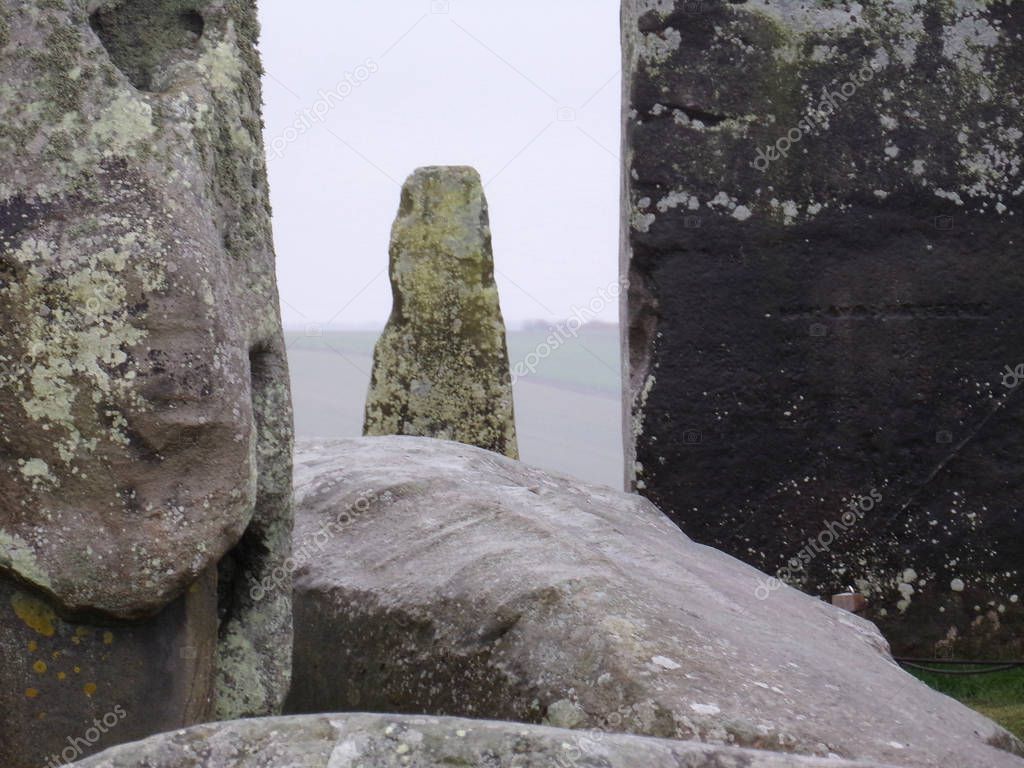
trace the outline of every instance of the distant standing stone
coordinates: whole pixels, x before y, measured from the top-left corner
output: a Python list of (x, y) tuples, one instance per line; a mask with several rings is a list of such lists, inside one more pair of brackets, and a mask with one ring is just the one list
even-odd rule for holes
[(418, 169), (405, 183), (390, 245), (390, 276), (394, 299), (392, 314), (375, 350), (374, 369), (367, 402), (364, 435), (410, 435), (454, 440), (518, 458), (505, 328), (494, 278), (493, 259), (487, 204), (478, 172), (469, 167), (431, 167)]

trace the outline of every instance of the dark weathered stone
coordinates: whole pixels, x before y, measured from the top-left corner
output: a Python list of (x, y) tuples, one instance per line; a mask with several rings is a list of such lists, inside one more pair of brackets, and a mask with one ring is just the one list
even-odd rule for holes
[[(118, 734), (135, 736), (203, 718), (273, 713), (288, 686), (291, 589), (285, 577), (255, 599), (252, 591), (287, 557), (290, 540), (290, 404), (279, 316), (262, 141), (256, 7), (241, 0), (70, 0), (66, 2), (0, 0), (0, 553), (0, 765), (37, 766), (116, 702), (130, 710)], [(41, 638), (17, 616), (24, 600), (57, 617), (53, 635)], [(45, 674), (32, 669), (43, 651), (76, 661), (80, 674), (53, 663)], [(91, 636), (113, 632), (112, 649), (76, 647), (77, 628)], [(190, 648), (187, 659), (171, 655), (181, 644)], [(97, 688), (88, 698), (80, 695), (86, 681)]]
[(422, 438), (388, 437), (300, 444), (295, 461), (295, 665), (286, 712), (361, 711), (443, 714), (704, 741), (823, 757), (831, 755), (924, 768), (942, 766), (1022, 768), (1023, 745), (985, 717), (932, 690), (897, 667), (875, 625), (786, 586), (774, 591), (770, 602), (759, 600), (764, 575), (744, 563), (690, 540), (646, 499), (556, 476), (473, 447)]
[[(815, 594), (832, 595), (852, 585), (870, 598), (870, 613), (901, 652), (1022, 653), (1024, 634), (1024, 513), (1024, 413), (1020, 387), (1003, 386), (1005, 371), (1024, 362), (1024, 272), (1021, 255), (1024, 178), (1021, 163), (1024, 8), (1019, 3), (964, 1), (891, 2), (626, 0), (624, 7), (626, 93), (624, 270), (631, 283), (624, 311), (630, 371), (627, 437), (634, 487), (650, 497), (691, 535), (773, 573), (795, 558), (788, 580)], [(848, 531), (832, 526), (858, 499), (867, 512)]]
[(367, 402), (364, 434), (369, 435), (411, 435), (455, 440), (518, 458), (511, 380), (504, 324), (495, 280), (487, 204), (478, 172), (468, 167), (434, 167), (418, 169), (405, 183), (390, 245), (390, 275), (394, 301), (391, 317), (375, 349), (373, 375)]

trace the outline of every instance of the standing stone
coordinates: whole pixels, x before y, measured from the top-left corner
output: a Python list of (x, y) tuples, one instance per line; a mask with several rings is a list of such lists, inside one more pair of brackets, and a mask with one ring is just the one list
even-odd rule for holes
[(392, 231), (390, 251), (390, 276), (394, 300), (392, 314), (375, 350), (373, 374), (366, 409), (365, 436), (402, 435), (433, 437), (457, 441), (518, 458), (514, 419), (513, 398), (504, 326), (495, 280), (487, 204), (478, 172), (469, 167), (432, 167), (418, 169), (404, 184), (399, 212)]
[(261, 129), (255, 4), (230, 0), (117, 2), (0, 0), (0, 528), (0, 765), (41, 766), (65, 749), (72, 759), (108, 745), (210, 719), (274, 713), (284, 697), (290, 674), (290, 579), (282, 565), (290, 552), (290, 400), (279, 316)]
[(1024, 10), (1017, 3), (976, 1), (864, 2), (624, 0), (626, 194), (622, 269), (631, 282), (623, 313), (628, 359), (627, 445), (633, 482), (693, 537), (734, 554), (815, 594), (832, 595), (852, 585), (870, 598), (871, 615), (904, 653), (1021, 654), (1024, 635), (1024, 513), (1024, 408), (1024, 269), (1021, 258), (1024, 179), (1021, 153)]

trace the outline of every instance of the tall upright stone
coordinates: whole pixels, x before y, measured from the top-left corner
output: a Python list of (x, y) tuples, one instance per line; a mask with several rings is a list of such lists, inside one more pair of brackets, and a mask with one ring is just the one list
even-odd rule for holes
[(495, 281), (488, 208), (479, 174), (469, 167), (429, 167), (416, 170), (403, 187), (399, 212), (392, 231), (390, 250), (390, 278), (394, 300), (391, 316), (375, 350), (373, 374), (367, 402), (364, 432), (367, 436), (408, 435), (453, 440), (518, 458), (511, 380), (505, 330)]
[(0, 765), (41, 766), (65, 750), (65, 761), (112, 744), (210, 719), (267, 714), (277, 711), (289, 684), (291, 631), (289, 577), (283, 565), (290, 551), (291, 406), (278, 306), (260, 116), (261, 99), (255, 4), (238, 0), (89, 1), (0, 0), (0, 536)]
[(1024, 264), (1022, 260), (1024, 12), (1019, 3), (978, 0), (850, 3), (795, 0), (624, 0), (625, 75), (624, 272), (631, 282), (623, 313), (628, 360), (627, 446), (632, 484), (670, 514), (687, 533), (822, 596), (853, 586), (871, 597), (871, 614), (899, 650), (920, 653), (1021, 653), (1024, 634), (1024, 461)]

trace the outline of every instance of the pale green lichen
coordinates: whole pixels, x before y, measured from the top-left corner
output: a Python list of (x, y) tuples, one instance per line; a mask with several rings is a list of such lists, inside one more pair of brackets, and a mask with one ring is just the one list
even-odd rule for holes
[(90, 138), (94, 145), (102, 149), (105, 156), (124, 155), (138, 149), (152, 139), (157, 129), (153, 122), (153, 108), (146, 102), (123, 90), (102, 113), (96, 123), (92, 126)]
[(50, 577), (38, 562), (35, 552), (32, 546), (21, 538), (0, 529), (0, 568), (19, 574), (24, 578), (44, 589), (52, 588)]
[[(25, 268), (22, 280), (0, 289), (0, 295), (23, 319), (21, 327), (24, 350), (22, 367), (5, 371), (0, 378), (0, 384), (26, 393), (20, 402), (28, 418), (52, 430), (61, 459), (70, 464), (80, 449), (93, 450), (102, 435), (82, 433), (75, 412), (76, 403), (85, 392), (109, 395), (115, 392), (132, 401), (130, 379), (111, 372), (128, 361), (127, 350), (144, 339), (145, 331), (129, 323), (125, 274), (132, 255), (132, 267), (148, 271), (147, 259), (138, 259), (133, 247), (150, 249), (152, 259), (161, 251), (151, 241), (140, 241), (135, 232), (121, 240), (122, 250), (107, 248), (92, 254), (77, 254), (80, 268), (69, 272), (64, 280), (52, 281), (54, 243), (28, 238), (12, 255)], [(115, 426), (107, 432), (106, 438), (125, 445), (127, 434)]]
[(200, 59), (200, 67), (208, 75), (210, 84), (214, 91), (226, 91), (236, 88), (241, 79), (242, 69), (242, 64), (239, 58), (237, 44), (230, 39), (225, 39), (204, 54)]

